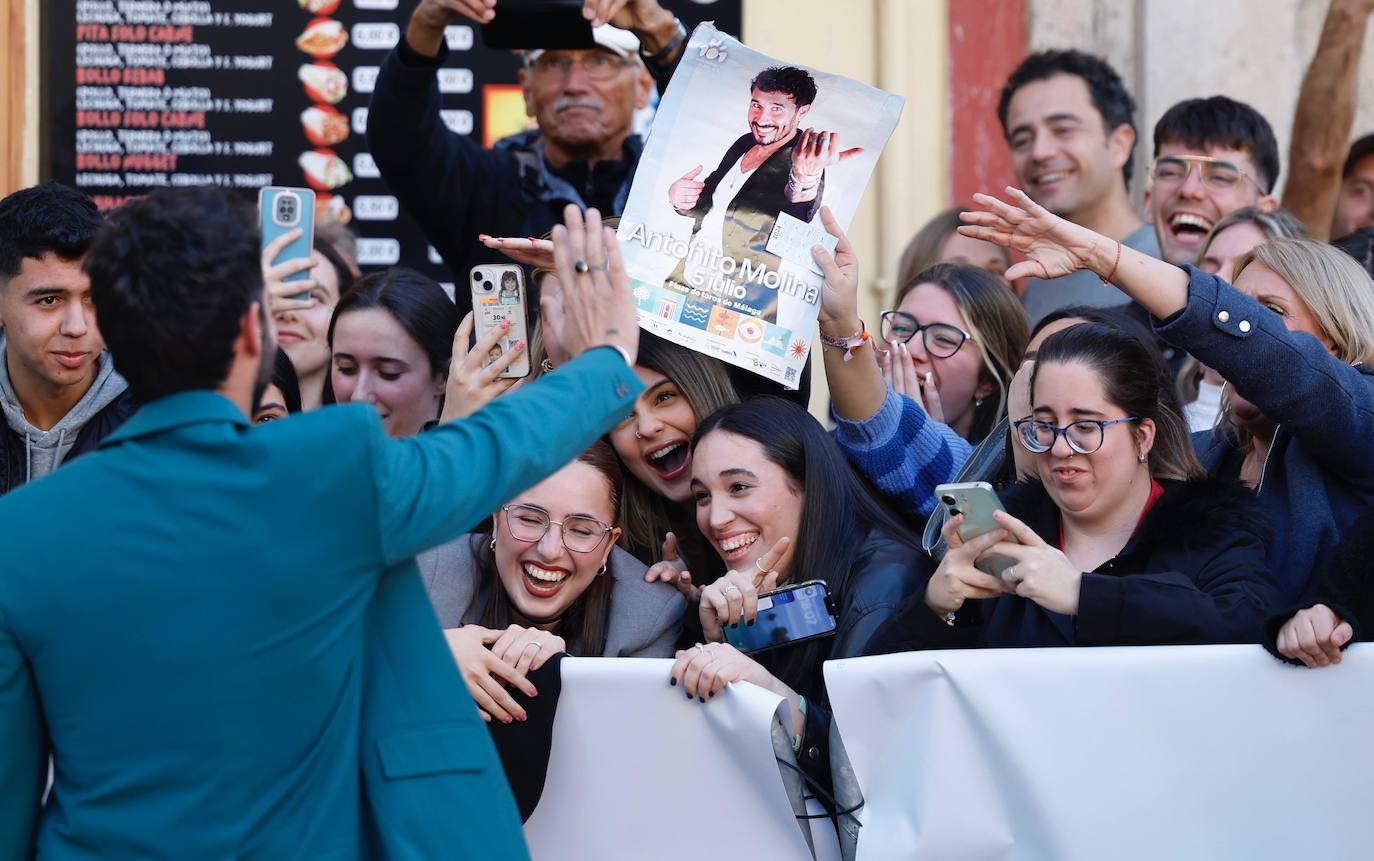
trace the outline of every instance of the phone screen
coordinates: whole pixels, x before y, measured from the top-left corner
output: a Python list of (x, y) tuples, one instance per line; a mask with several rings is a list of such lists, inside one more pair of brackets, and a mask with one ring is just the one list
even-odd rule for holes
[(726, 640), (744, 653), (762, 651), (802, 640), (833, 634), (836, 628), (836, 620), (829, 606), (829, 594), (824, 582), (814, 581), (759, 596), (755, 625), (725, 628)]
[(583, 0), (502, 0), (498, 7), (496, 16), (490, 23), (482, 25), (482, 40), (488, 48), (505, 49), (588, 49), (594, 47), (592, 28), (582, 15)]

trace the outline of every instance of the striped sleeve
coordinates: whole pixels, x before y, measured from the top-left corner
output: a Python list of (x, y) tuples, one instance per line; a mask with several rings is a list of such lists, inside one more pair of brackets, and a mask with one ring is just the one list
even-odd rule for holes
[(934, 508), (933, 490), (939, 484), (952, 481), (973, 450), (972, 446), (947, 425), (931, 420), (919, 405), (889, 388), (882, 406), (869, 419), (850, 421), (831, 412), (837, 426), (835, 438), (852, 465), (876, 486), (887, 502), (905, 515), (924, 519)]

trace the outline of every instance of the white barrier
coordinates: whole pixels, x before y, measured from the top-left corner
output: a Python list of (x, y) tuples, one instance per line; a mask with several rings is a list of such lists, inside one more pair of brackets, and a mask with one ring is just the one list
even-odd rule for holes
[(797, 861), (811, 857), (796, 821), (774, 757), (770, 729), (782, 698), (752, 685), (734, 685), (705, 705), (685, 698), (681, 687), (669, 687), (670, 660), (566, 658), (561, 665), (563, 687), (554, 726), (552, 751), (543, 795), (524, 829), (533, 861), (568, 859), (606, 861), (700, 861), (704, 859), (748, 859), (752, 861)]
[(899, 859), (1269, 859), (1374, 857), (1374, 821), (1367, 781), (1374, 764), (1374, 647), (1355, 646), (1340, 665), (1314, 671), (1283, 665), (1253, 645), (1215, 647), (944, 651), (829, 662), (825, 673), (836, 720), (866, 800), (857, 850), (860, 861)]

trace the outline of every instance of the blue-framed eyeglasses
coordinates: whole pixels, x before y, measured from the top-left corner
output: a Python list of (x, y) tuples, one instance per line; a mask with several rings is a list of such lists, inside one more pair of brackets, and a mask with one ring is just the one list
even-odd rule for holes
[(1112, 425), (1141, 421), (1137, 416), (1110, 420), (1079, 420), (1062, 427), (1058, 427), (1049, 422), (1030, 418), (1023, 419), (1014, 423), (1020, 443), (1029, 451), (1036, 453), (1047, 453), (1053, 446), (1058, 436), (1062, 435), (1071, 449), (1080, 454), (1091, 454), (1100, 449), (1104, 441), (1105, 429)]

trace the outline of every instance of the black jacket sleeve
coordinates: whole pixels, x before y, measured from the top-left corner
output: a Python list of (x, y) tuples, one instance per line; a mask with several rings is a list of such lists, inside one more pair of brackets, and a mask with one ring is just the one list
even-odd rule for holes
[(518, 171), (511, 154), (483, 149), (467, 137), (453, 132), (441, 121), (437, 73), (450, 53), (444, 44), (435, 60), (418, 55), (402, 39), (387, 57), (379, 72), (368, 113), (367, 142), (383, 179), (432, 244), (458, 277), (477, 233), (495, 226), (478, 222), (483, 213), (494, 213), (503, 200), (507, 207), (518, 201)]
[(1278, 587), (1266, 565), (1266, 548), (1262, 535), (1233, 526), (1223, 532), (1209, 550), (1196, 549), (1187, 554), (1186, 568), (1118, 577), (1107, 573), (1086, 573), (1082, 578), (1075, 639), (1083, 645), (1140, 645), (1253, 643), (1260, 639), (1264, 617), (1278, 601)]

